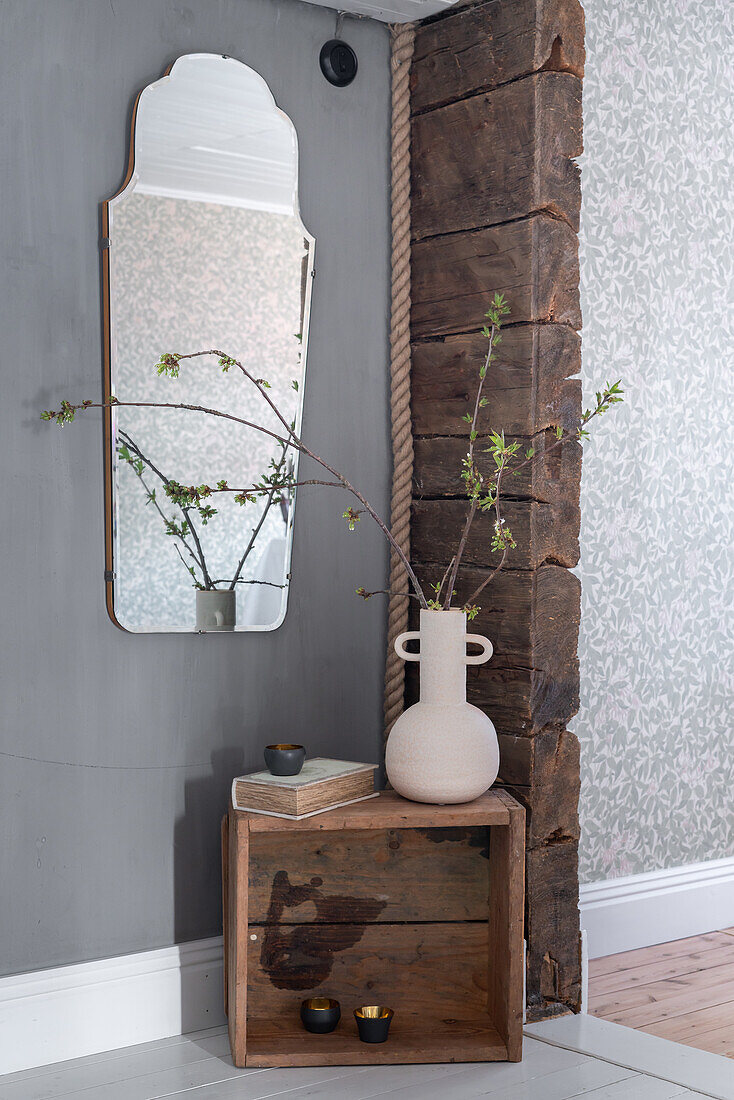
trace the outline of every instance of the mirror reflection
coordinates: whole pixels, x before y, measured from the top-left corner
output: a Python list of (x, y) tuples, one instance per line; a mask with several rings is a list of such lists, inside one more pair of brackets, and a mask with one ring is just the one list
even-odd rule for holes
[[(110, 392), (122, 401), (183, 402), (217, 409), (279, 430), (260, 394), (235, 371), (223, 372), (214, 356), (189, 359), (175, 378), (156, 373), (161, 354), (218, 349), (240, 360), (255, 376), (268, 380), (274, 401), (289, 419), (300, 425), (314, 243), (299, 217), (297, 141), (292, 123), (277, 107), (263, 78), (238, 61), (209, 54), (179, 58), (168, 75), (144, 90), (138, 99), (130, 171), (126, 185), (106, 206), (109, 247), (108, 279)], [(294, 476), (297, 454), (265, 436), (222, 420), (183, 410), (120, 407), (112, 409), (109, 430), (114, 619), (129, 631), (272, 630), (282, 622), (286, 611), (296, 490), (260, 497), (243, 508), (231, 494), (217, 494), (208, 505), (209, 515), (175, 505), (164, 491), (165, 483), (253, 486), (275, 469)]]

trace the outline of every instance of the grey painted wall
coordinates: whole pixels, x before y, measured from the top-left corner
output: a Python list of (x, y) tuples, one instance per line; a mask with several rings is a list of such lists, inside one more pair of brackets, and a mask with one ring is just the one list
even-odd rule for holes
[(180, 53), (225, 52), (253, 66), (268, 80), (278, 103), (292, 117), (300, 137), (302, 216), (318, 241), (303, 434), (386, 510), (390, 485), (387, 399), (389, 43), (384, 25), (348, 22), (344, 34), (359, 52), (359, 76), (349, 89), (330, 88), (318, 70), (318, 48), (334, 30), (334, 13), (290, 0), (6, 0), (2, 7), (0, 186), (0, 300), (2, 341), (0, 587), (1, 724), (0, 729), (0, 972), (10, 973), (160, 946), (219, 933), (218, 824), (232, 775), (258, 766), (263, 742), (301, 739), (313, 752), (377, 761), (381, 737), (381, 690), (385, 635), (384, 608), (377, 600), (365, 605), (354, 596), (355, 586), (383, 587), (387, 558), (379, 533), (366, 525), (351, 535), (339, 517), (346, 503), (333, 490), (303, 492), (298, 504), (289, 613), (283, 628), (269, 635), (205, 636), (124, 635), (109, 622), (103, 604), (102, 426), (94, 413), (64, 431), (39, 422), (38, 412), (66, 397), (96, 396), (101, 388), (98, 203), (116, 189), (124, 171), (129, 114), (134, 95)]

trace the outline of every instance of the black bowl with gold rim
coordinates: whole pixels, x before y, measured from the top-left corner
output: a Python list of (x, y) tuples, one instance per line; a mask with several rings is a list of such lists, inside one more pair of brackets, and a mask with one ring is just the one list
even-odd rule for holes
[(387, 1040), (391, 1023), (394, 1013), (392, 1009), (384, 1006), (362, 1006), (354, 1010), (360, 1041), (367, 1043), (381, 1043)]
[(272, 775), (281, 776), (293, 776), (299, 774), (305, 761), (306, 751), (302, 745), (290, 744), (275, 744), (266, 746), (264, 752), (265, 764)]
[(301, 1020), (305, 1029), (311, 1033), (320, 1034), (328, 1033), (334, 1030), (339, 1022), (341, 1014), (339, 1001), (326, 998), (310, 998), (302, 1001), (300, 1012)]

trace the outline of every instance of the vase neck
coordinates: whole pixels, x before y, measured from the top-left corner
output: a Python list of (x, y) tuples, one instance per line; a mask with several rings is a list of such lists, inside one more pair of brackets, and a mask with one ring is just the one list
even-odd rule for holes
[(420, 658), (421, 702), (446, 705), (466, 702), (466, 618), (464, 612), (422, 611), (420, 615)]

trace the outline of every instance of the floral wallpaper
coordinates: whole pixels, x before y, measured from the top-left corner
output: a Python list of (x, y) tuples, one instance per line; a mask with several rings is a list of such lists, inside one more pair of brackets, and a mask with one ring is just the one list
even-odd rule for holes
[[(113, 378), (119, 399), (187, 402), (217, 408), (277, 429), (279, 425), (255, 389), (235, 369), (224, 375), (213, 357), (184, 362), (179, 378), (158, 377), (154, 366), (163, 351), (190, 352), (215, 347), (239, 359), (272, 386), (271, 394), (290, 419), (296, 415), (300, 398), (290, 381), (301, 377), (302, 280), (305, 249), (303, 228), (296, 217), (245, 208), (133, 193), (114, 205), (111, 232), (111, 292), (113, 327)], [(132, 469), (121, 461), (116, 469), (116, 615), (130, 630), (194, 629), (195, 591), (170, 537)], [(124, 429), (165, 476), (187, 485), (225, 480), (241, 489), (257, 482), (279, 447), (262, 434), (189, 412), (142, 409), (117, 409), (117, 430)], [(230, 497), (216, 496), (210, 501), (219, 513), (197, 529), (212, 577), (230, 579), (263, 509), (260, 503), (239, 507)], [(289, 530), (279, 507), (270, 510), (242, 576), (284, 583), (283, 562)], [(237, 589), (237, 626), (277, 622), (284, 592), (277, 588), (241, 584)], [(168, 516), (180, 522), (182, 517), (167, 501), (158, 484), (157, 496)]]
[(590, 0), (585, 4), (588, 58), (584, 90), (585, 138), (581, 243), (583, 315), (583, 375), (588, 392), (598, 380), (622, 378), (627, 402), (602, 422), (585, 449), (582, 495), (581, 627), (582, 707), (574, 725), (582, 744), (581, 878), (588, 882), (734, 855), (734, 737), (732, 697), (734, 640), (734, 510), (732, 494), (734, 295), (732, 232), (734, 221), (734, 68), (731, 63), (734, 7), (728, 0)]

